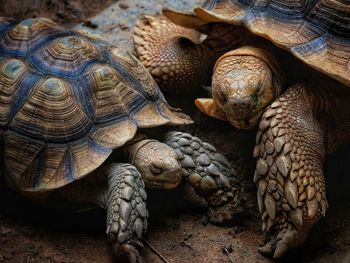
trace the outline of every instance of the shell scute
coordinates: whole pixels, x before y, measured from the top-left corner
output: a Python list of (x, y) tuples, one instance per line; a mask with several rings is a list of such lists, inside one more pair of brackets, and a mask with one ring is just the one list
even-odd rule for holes
[(111, 124), (104, 126), (100, 125), (97, 129), (91, 132), (90, 137), (94, 142), (102, 147), (113, 149), (117, 148), (121, 146), (126, 142), (132, 138), (133, 138), (136, 133), (137, 129), (137, 123), (129, 119), (125, 119), (123, 120), (119, 120), (113, 124)]
[(3, 153), (5, 162), (4, 165), (4, 175), (10, 184), (16, 186), (20, 185), (21, 187), (26, 188), (30, 185), (35, 188), (35, 182), (34, 175), (37, 174), (33, 171), (37, 168), (38, 160), (36, 157), (42, 150), (45, 146), (45, 143), (38, 141), (34, 141), (34, 140), (29, 143), (27, 138), (23, 136), (17, 134), (13, 132), (5, 132), (3, 135), (3, 139), (4, 151)]
[[(72, 165), (72, 169), (76, 175), (84, 174), (88, 174), (103, 163), (113, 150), (111, 149), (107, 149), (98, 144), (91, 140), (85, 140), (81, 143), (73, 144), (70, 148), (72, 161), (71, 159), (70, 162)], [(124, 131), (125, 134), (129, 131)]]
[(159, 89), (156, 83), (148, 72), (140, 62), (132, 55), (126, 51), (115, 47), (109, 50), (112, 59), (112, 64), (115, 63), (116, 68), (121, 69), (121, 75), (123, 71), (126, 67), (130, 73), (131, 71), (134, 78), (125, 78), (130, 81), (132, 85), (135, 85), (141, 93), (143, 93), (147, 99), (153, 100), (157, 100), (159, 97)]
[(67, 36), (69, 37), (57, 38), (48, 45), (43, 47), (28, 57), (28, 60), (34, 68), (43, 73), (63, 77), (76, 78), (83, 73), (86, 67), (95, 62), (103, 60), (103, 56), (99, 46), (92, 43), (77, 36)]
[(85, 84), (90, 82), (90, 91), (93, 95), (91, 96), (93, 107), (94, 114), (96, 123), (102, 123), (120, 118), (126, 116), (125, 107), (120, 96), (122, 91), (129, 88), (121, 81), (121, 78), (114, 69), (109, 66), (105, 65), (94, 65), (81, 80), (80, 85), (82, 87), (89, 87)]
[(6, 127), (20, 109), (30, 93), (33, 86), (39, 81), (40, 77), (29, 70), (28, 66), (21, 60), (13, 58), (4, 58), (0, 63), (0, 128)]
[(4, 33), (0, 40), (0, 45), (2, 48), (2, 52), (6, 54), (24, 57), (47, 43), (47, 42), (60, 36), (70, 35), (73, 34), (71, 31), (65, 30), (60, 29), (54, 22), (49, 19), (45, 18), (28, 18), (19, 23), (11, 27), (12, 24), (8, 24), (7, 21), (5, 25), (0, 21), (2, 25), (0, 28), (9, 29), (9, 30)]
[(55, 78), (50, 78), (46, 79), (41, 79), (32, 89), (32, 93), (28, 96), (26, 101), (12, 120), (9, 126), (13, 130), (32, 138), (59, 143), (67, 142), (78, 139), (87, 134), (93, 125), (91, 121), (81, 108), (72, 93), (72, 88), (69, 83), (61, 79)]
[(9, 18), (1, 17), (0, 18), (0, 34), (4, 31), (6, 31), (13, 27), (16, 23), (15, 24), (15, 20)]

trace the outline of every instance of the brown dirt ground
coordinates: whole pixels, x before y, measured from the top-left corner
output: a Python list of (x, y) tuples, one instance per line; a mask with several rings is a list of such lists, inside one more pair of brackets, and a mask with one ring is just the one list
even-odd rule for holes
[[(203, 209), (190, 205), (180, 198), (181, 193), (177, 190), (165, 192), (161, 191), (149, 191), (148, 203), (150, 212), (149, 230), (145, 238), (158, 252), (170, 262), (275, 262), (260, 255), (257, 251), (258, 244), (261, 234), (259, 216), (256, 210), (254, 185), (250, 184), (255, 162), (251, 157), (255, 131), (238, 131), (226, 124), (199, 115), (193, 108), (187, 109), (198, 123), (191, 128), (191, 132), (214, 144), (220, 152), (226, 155), (233, 166), (247, 181), (247, 186), (250, 191), (249, 199), (253, 204), (246, 214), (227, 225), (216, 226), (208, 223)], [(5, 188), (0, 188), (0, 262), (57, 263), (67, 263), (112, 262), (113, 258), (104, 234), (105, 223), (105, 212), (99, 209), (76, 212), (77, 208), (73, 206), (60, 206), (53, 208), (20, 197)], [(132, 28), (138, 15), (142, 13), (159, 13), (163, 6), (187, 10), (202, 1), (175, 1), (159, 0), (155, 1), (137, 0), (132, 1), (92, 0), (81, 1), (37, 0), (32, 1), (0, 0), (0, 15), (21, 17), (45, 15), (64, 25), (72, 25), (79, 22), (78, 27), (87, 27), (106, 33), (109, 40), (132, 51), (131, 39)], [(289, 253), (281, 262), (335, 262), (350, 263), (350, 207), (349, 176), (350, 150), (348, 146), (327, 159), (327, 174), (328, 196), (330, 207), (326, 218), (322, 219), (313, 229), (308, 240), (303, 247)], [(158, 256), (146, 245), (142, 255), (146, 262), (162, 262)], [(186, 104), (193, 99), (189, 98)]]
[(73, 1), (65, 0), (17, 0), (0, 0), (0, 15), (3, 16), (16, 18), (31, 17), (38, 17), (42, 16), (47, 17), (61, 24), (70, 25), (85, 21), (88, 18), (96, 14), (116, 1), (112, 0), (88, 0), (90, 1), (78, 0)]

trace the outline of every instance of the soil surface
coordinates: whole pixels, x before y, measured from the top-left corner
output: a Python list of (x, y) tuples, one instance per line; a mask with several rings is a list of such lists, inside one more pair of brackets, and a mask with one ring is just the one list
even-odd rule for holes
[[(190, 132), (211, 143), (226, 156), (239, 175), (245, 178), (249, 208), (243, 215), (226, 225), (214, 225), (208, 222), (205, 209), (182, 200), (180, 191), (149, 191), (148, 205), (150, 213), (149, 229), (144, 241), (145, 247), (141, 254), (146, 262), (162, 262), (160, 255), (170, 262), (265, 262), (275, 262), (261, 255), (257, 251), (262, 234), (260, 222), (255, 200), (255, 186), (251, 183), (254, 167), (254, 160), (250, 157), (255, 140), (255, 131), (240, 131), (233, 129), (230, 125), (202, 116), (191, 106), (192, 98), (190, 97), (180, 103), (175, 99), (169, 98), (170, 104), (179, 106), (188, 105), (184, 108), (196, 121), (196, 125), (186, 129)], [(113, 262), (113, 257), (105, 236), (105, 211), (98, 209), (87, 209), (70, 205), (50, 207), (44, 204), (25, 199), (1, 186), (0, 191), (0, 262), (57, 263)], [(148, 14), (160, 13), (163, 7), (188, 10), (202, 2), (197, 0), (185, 1), (155, 0), (114, 1), (110, 0), (77, 0), (73, 1), (47, 0), (20, 1), (16, 0), (0, 1), (0, 16), (14, 16), (18, 18), (37, 16), (47, 16), (64, 26), (74, 26), (100, 32), (110, 41), (131, 51), (133, 47), (131, 38), (132, 30), (138, 16), (143, 13)], [(315, 226), (303, 247), (289, 253), (281, 262), (333, 262), (350, 263), (350, 207), (349, 176), (350, 150), (348, 146), (329, 157), (326, 164), (327, 174), (328, 198), (330, 205), (327, 215)]]

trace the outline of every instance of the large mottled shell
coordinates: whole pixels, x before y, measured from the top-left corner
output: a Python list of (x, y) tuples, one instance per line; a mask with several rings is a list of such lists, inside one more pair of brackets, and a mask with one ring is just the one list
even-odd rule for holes
[(133, 137), (138, 127), (152, 127), (164, 124), (182, 124), (191, 122), (188, 117), (172, 109), (165, 101), (156, 84), (138, 60), (128, 53), (98, 39), (92, 39), (79, 33), (61, 28), (49, 19), (26, 19), (19, 23), (8, 19), (0, 18), (0, 124), (2, 164), (4, 177), (13, 187), (22, 191), (45, 191), (63, 186), (86, 175), (101, 165), (114, 149), (118, 148)]
[(297, 0), (293, 1), (283, 0), (276, 1), (272, 0), (225, 0), (221, 1), (215, 0), (207, 0), (202, 8), (195, 8), (196, 16), (208, 22), (224, 22), (237, 25), (244, 25), (253, 33), (267, 38), (279, 46), (289, 51), (302, 61), (321, 72), (334, 78), (349, 86), (350, 82), (350, 6), (347, 1), (335, 0)]

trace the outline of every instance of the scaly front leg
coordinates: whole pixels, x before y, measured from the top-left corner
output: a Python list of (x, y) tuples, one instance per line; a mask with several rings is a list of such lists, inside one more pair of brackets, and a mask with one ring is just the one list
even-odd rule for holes
[(225, 157), (221, 154), (217, 152), (215, 147), (208, 143), (204, 142), (198, 138), (187, 133), (181, 132), (170, 132), (165, 135), (164, 142), (174, 149), (184, 171), (184, 178), (194, 189), (198, 195), (204, 197), (209, 206), (208, 215), (210, 220), (215, 223), (220, 223), (226, 220), (230, 220), (237, 214), (243, 211), (244, 191), (239, 178)]
[(127, 164), (112, 164), (105, 169), (108, 176), (108, 190), (100, 196), (100, 203), (107, 209), (107, 236), (112, 243), (117, 262), (139, 262), (140, 260), (138, 250), (142, 245), (140, 241), (141, 235), (147, 231), (147, 223), (148, 213), (145, 202), (147, 197), (145, 190), (145, 186), (140, 174), (134, 166)]
[(107, 236), (112, 244), (114, 254), (116, 258), (116, 262), (129, 262), (133, 263), (141, 261), (138, 250), (143, 245), (140, 241), (141, 235), (146, 232), (147, 226), (148, 212), (146, 208), (146, 201), (147, 195), (145, 191), (145, 186), (140, 174), (135, 167), (129, 164), (115, 163), (102, 165), (89, 176), (67, 186), (59, 190), (51, 198), (55, 199), (62, 198), (77, 202), (94, 203), (107, 210), (107, 215), (106, 230)]
[(259, 251), (264, 254), (272, 254), (274, 258), (281, 258), (288, 249), (299, 246), (305, 241), (311, 228), (326, 212), (327, 204), (323, 171), (323, 166), (325, 155), (325, 134), (320, 124), (315, 118), (312, 106), (312, 94), (300, 85), (295, 85), (290, 88), (265, 111), (259, 126), (254, 152), (254, 156), (258, 158), (254, 179), (257, 184), (258, 191), (257, 195), (258, 205), (262, 218), (262, 229), (267, 237), (267, 242)]

